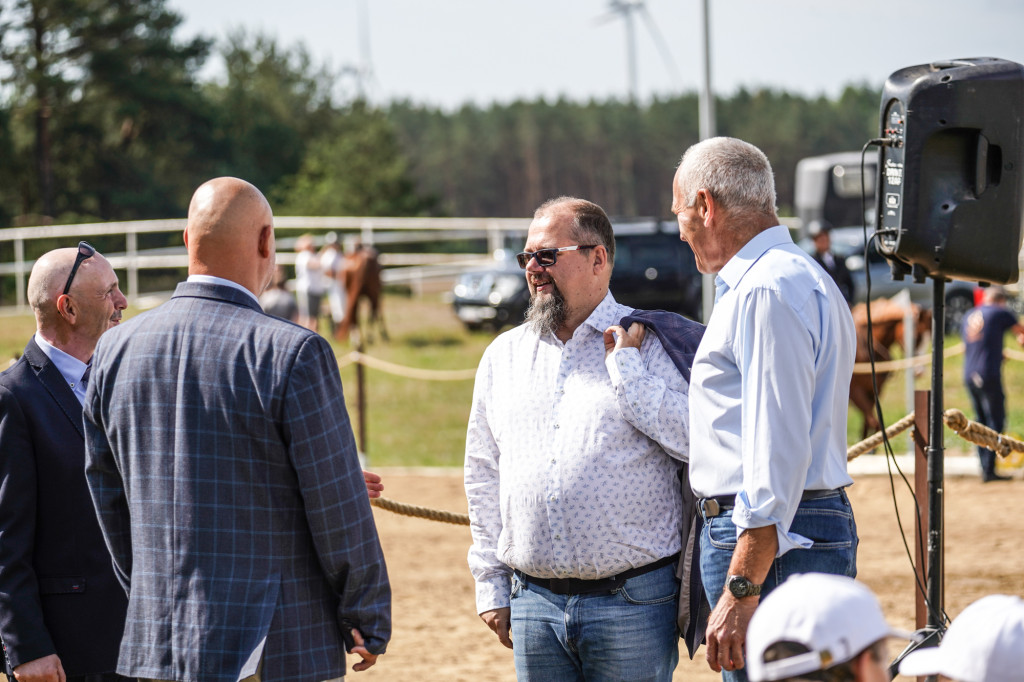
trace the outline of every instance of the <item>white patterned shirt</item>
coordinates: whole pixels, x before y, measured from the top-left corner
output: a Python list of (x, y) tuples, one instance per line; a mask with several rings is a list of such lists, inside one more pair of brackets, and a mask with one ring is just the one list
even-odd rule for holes
[(485, 352), (478, 369), (467, 436), (465, 478), (473, 539), (468, 559), (476, 584), (478, 613), (509, 605), (511, 569), (542, 578), (600, 579), (671, 556), (680, 550), (681, 510), (679, 471), (688, 454), (687, 383), (654, 334), (648, 331), (640, 349), (624, 348), (606, 358), (602, 332), (633, 310), (616, 303), (609, 293), (565, 345), (552, 334), (540, 337), (524, 324), (499, 336)]

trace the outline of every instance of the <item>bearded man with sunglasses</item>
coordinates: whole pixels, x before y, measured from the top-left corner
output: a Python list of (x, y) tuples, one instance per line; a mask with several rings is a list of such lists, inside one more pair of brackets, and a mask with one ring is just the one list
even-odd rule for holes
[(24, 682), (103, 682), (126, 679), (114, 674), (128, 601), (117, 579), (89, 495), (85, 475), (82, 405), (93, 351), (101, 335), (119, 322), (127, 303), (110, 263), (84, 241), (77, 248), (63, 248), (46, 253), (34, 263), (28, 283), (28, 299), (36, 318), (37, 330), (18, 362), (0, 375), (0, 633), (4, 649), (4, 667), (8, 678)]
[(679, 475), (687, 455), (687, 382), (654, 333), (645, 335), (644, 325), (618, 326), (633, 309), (617, 304), (608, 289), (616, 247), (610, 221), (599, 205), (563, 196), (539, 207), (529, 230), (525, 252), (517, 255), (532, 294), (525, 324), (500, 335), (485, 352), (478, 370), (467, 436), (465, 478), (473, 538), (468, 560), (476, 582), (477, 611), (505, 647), (512, 648), (519, 680), (600, 680), (669, 681), (678, 660), (677, 599), (680, 585), (675, 573), (681, 546), (682, 507)]

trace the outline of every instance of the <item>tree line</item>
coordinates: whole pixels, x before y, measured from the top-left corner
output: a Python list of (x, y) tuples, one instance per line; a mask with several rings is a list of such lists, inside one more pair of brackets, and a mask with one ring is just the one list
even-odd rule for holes
[[(281, 46), (271, 37), (237, 30), (220, 45), (201, 37), (183, 41), (176, 34), (183, 19), (159, 0), (0, 0), (0, 226), (158, 218), (184, 215), (193, 188), (212, 175), (234, 175), (248, 179), (265, 191), (278, 215), (459, 216), (525, 216), (551, 195), (574, 194), (594, 200), (614, 215), (668, 216), (671, 175), (684, 148), (698, 140), (698, 100), (693, 92), (640, 104), (624, 101), (520, 101), (447, 110), (406, 101), (374, 105), (343, 93), (341, 74), (315, 63), (303, 45)], [(848, 86), (838, 98), (810, 98), (774, 90), (741, 91), (717, 99), (717, 132), (746, 139), (762, 148), (775, 166), (780, 207), (792, 206), (794, 164), (805, 156), (854, 149), (876, 134), (880, 89), (864, 84)], [(217, 54), (224, 60), (224, 73), (210, 80), (199, 77), (203, 66)]]

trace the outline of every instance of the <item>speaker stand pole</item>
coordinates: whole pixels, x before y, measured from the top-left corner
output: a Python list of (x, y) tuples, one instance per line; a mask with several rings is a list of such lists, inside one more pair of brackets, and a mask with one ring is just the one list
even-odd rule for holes
[(928, 501), (927, 574), (928, 624), (930, 629), (939, 631), (943, 629), (942, 615), (944, 611), (943, 598), (944, 576), (943, 556), (944, 534), (943, 522), (944, 440), (943, 405), (943, 374), (945, 319), (944, 301), (945, 279), (939, 275), (933, 279), (933, 315), (932, 330), (933, 344), (927, 457), (928, 467)]
[[(944, 633), (943, 604), (944, 573), (943, 560), (943, 482), (944, 478), (943, 385), (944, 323), (944, 278), (938, 277), (933, 279), (933, 310), (932, 333), (933, 339), (931, 389), (927, 396), (928, 404), (927, 442), (925, 448), (927, 472), (926, 495), (916, 486), (922, 478), (916, 468), (921, 464), (920, 457), (915, 458), (915, 504), (925, 496), (927, 500), (927, 537), (923, 538), (919, 529), (915, 524), (915, 542), (918, 560), (918, 575), (924, 575), (926, 625), (917, 629), (918, 640), (910, 643), (889, 665), (888, 669), (892, 678), (897, 675), (900, 662), (911, 652), (922, 647), (937, 646)], [(935, 682), (937, 676), (917, 677), (918, 681)]]

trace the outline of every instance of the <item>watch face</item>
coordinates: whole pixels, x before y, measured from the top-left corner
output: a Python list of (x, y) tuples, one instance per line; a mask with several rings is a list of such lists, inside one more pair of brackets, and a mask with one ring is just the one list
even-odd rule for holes
[(752, 583), (749, 579), (741, 576), (733, 576), (729, 578), (728, 587), (733, 596), (739, 599), (758, 594), (760, 591), (757, 586)]

